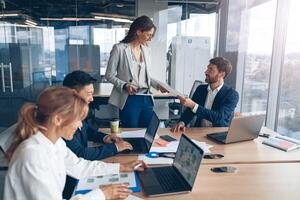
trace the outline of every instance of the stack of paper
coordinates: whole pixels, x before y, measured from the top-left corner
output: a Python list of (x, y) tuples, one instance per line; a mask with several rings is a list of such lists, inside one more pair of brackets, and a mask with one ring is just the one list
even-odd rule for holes
[(114, 184), (125, 183), (129, 183), (129, 185), (130, 189), (134, 192), (139, 192), (141, 191), (138, 180), (137, 175), (133, 172), (129, 173), (125, 173), (115, 174), (103, 176), (97, 176), (79, 180), (75, 193), (76, 194), (84, 194), (102, 185)]
[(122, 131), (119, 136), (121, 138), (144, 138), (145, 136), (146, 129), (139, 129), (141, 130), (129, 131)]
[(144, 200), (141, 198), (137, 197), (133, 195), (129, 195), (125, 200)]
[(156, 158), (150, 158), (144, 155), (139, 155), (138, 158), (138, 160), (142, 160), (148, 165), (162, 165), (167, 164), (165, 165), (171, 164), (173, 163), (173, 159), (171, 158), (160, 157)]
[(184, 97), (185, 95), (174, 89), (167, 84), (160, 81), (156, 79), (152, 78), (152, 80), (161, 86), (165, 89), (170, 93), (175, 95), (178, 96)]
[(299, 148), (299, 147), (300, 146), (295, 143), (282, 139), (275, 137), (271, 137), (263, 141), (263, 144), (265, 144), (279, 149), (285, 151), (289, 151)]
[(280, 139), (288, 141), (296, 144), (300, 146), (300, 141), (296, 139), (292, 138), (282, 135), (276, 135), (275, 137)]

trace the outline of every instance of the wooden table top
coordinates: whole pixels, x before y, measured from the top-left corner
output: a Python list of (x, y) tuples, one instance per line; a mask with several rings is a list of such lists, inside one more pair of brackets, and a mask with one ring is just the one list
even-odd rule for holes
[[(238, 169), (235, 173), (226, 173), (220, 174), (212, 172), (210, 169), (218, 165), (202, 165), (199, 170), (192, 192), (188, 193), (154, 198), (154, 199), (168, 200), (168, 199), (177, 200), (185, 199), (210, 200), (220, 200), (229, 199), (233, 200), (237, 199), (250, 200), (274, 200), (276, 199), (281, 200), (285, 199), (292, 200), (300, 200), (300, 163), (273, 163), (271, 164), (236, 164), (230, 165)], [(145, 199), (153, 199), (153, 198), (147, 198), (143, 192), (133, 194)]]
[[(223, 144), (217, 143), (207, 138), (206, 134), (210, 133), (226, 131), (228, 128), (188, 128), (185, 133), (189, 137), (199, 141), (208, 143), (214, 146), (210, 149), (212, 153), (216, 153), (224, 155), (224, 158), (220, 159), (204, 159), (202, 164), (240, 164), (251, 163), (249, 164), (258, 163), (281, 163), (296, 162), (300, 162), (300, 150), (298, 149), (293, 151), (287, 152), (262, 144), (262, 141), (267, 138), (264, 138), (259, 137), (254, 140), (235, 143), (229, 144)], [(175, 138), (180, 139), (181, 133), (174, 134), (169, 131), (171, 130), (167, 128), (163, 129), (160, 128), (158, 131), (158, 135), (163, 135), (168, 134)], [(108, 133), (110, 129), (99, 129), (104, 132)], [(133, 129), (122, 129), (125, 130), (135, 130)], [(154, 141), (154, 145), (157, 146), (157, 145)]]

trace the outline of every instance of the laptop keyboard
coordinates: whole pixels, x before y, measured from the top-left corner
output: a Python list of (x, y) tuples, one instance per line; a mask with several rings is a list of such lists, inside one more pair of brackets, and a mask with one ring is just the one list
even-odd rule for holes
[(165, 192), (172, 192), (181, 191), (185, 188), (183, 183), (179, 181), (180, 179), (179, 175), (176, 174), (175, 171), (170, 168), (152, 168), (153, 172), (155, 173), (156, 177), (160, 184), (162, 188)]
[(221, 133), (216, 133), (212, 134), (214, 138), (220, 141), (225, 141), (227, 136), (227, 132), (219, 132)]

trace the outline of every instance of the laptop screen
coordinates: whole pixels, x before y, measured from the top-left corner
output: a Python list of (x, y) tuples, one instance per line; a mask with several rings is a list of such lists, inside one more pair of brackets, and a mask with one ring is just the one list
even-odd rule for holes
[(154, 139), (158, 128), (159, 126), (160, 121), (155, 112), (154, 111), (150, 122), (147, 128), (145, 135), (146, 144), (148, 149), (150, 149), (152, 145)]
[(174, 165), (179, 171), (183, 176), (188, 183), (192, 187), (196, 178), (197, 174), (203, 155), (203, 150), (201, 149), (191, 141), (188, 137), (183, 134), (181, 137), (176, 154), (176, 156), (174, 160)]

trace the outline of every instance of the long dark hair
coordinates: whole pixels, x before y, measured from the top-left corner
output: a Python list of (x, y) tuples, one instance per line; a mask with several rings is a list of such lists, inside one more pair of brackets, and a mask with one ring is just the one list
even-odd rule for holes
[(129, 43), (136, 39), (137, 35), (137, 31), (139, 30), (142, 32), (152, 30), (150, 29), (154, 28), (154, 31), (153, 36), (154, 36), (156, 30), (156, 26), (154, 25), (152, 20), (147, 16), (141, 16), (137, 18), (136, 18), (132, 24), (131, 25), (129, 30), (127, 34), (121, 42), (122, 43)]

